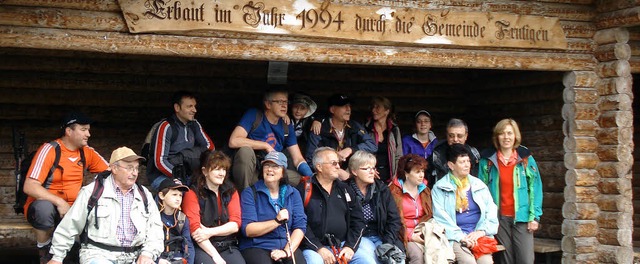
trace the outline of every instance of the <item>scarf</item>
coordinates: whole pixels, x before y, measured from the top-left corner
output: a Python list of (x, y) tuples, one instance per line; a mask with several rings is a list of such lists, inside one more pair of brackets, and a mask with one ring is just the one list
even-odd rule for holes
[(462, 180), (450, 173), (449, 172), (450, 176), (451, 182), (457, 186), (456, 193), (456, 210), (460, 213), (464, 212), (464, 211), (468, 210), (469, 207), (469, 203), (466, 190), (469, 186), (469, 181), (468, 176), (463, 179)]

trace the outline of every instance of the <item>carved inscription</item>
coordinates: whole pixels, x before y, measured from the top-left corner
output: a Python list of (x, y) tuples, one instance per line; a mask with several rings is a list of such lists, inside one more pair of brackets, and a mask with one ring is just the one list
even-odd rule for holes
[[(384, 7), (359, 6), (332, 4), (328, 1), (298, 0), (291, 1), (285, 0), (150, 0), (141, 1), (133, 0), (118, 0), (124, 13), (138, 14), (144, 18), (137, 21), (132, 33), (169, 31), (173, 32), (197, 30), (201, 29), (246, 32), (260, 34), (281, 34), (355, 40), (369, 42), (374, 41), (426, 44), (448, 44), (462, 46), (492, 46), (526, 48), (567, 49), (567, 43), (564, 32), (557, 18), (482, 12), (471, 12)], [(132, 23), (126, 15), (127, 23)]]

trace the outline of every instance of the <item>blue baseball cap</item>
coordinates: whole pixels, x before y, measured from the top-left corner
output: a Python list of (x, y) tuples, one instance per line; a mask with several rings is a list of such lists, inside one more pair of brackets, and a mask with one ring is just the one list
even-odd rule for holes
[(280, 166), (283, 166), (286, 170), (287, 166), (287, 160), (286, 156), (282, 153), (277, 151), (272, 151), (267, 154), (262, 162), (262, 164), (263, 164), (268, 161), (272, 162)]

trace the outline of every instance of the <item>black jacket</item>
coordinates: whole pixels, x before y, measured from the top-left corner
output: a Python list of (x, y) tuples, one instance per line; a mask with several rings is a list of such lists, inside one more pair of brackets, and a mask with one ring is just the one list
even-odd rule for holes
[[(337, 219), (344, 216), (345, 222), (349, 224), (346, 228), (346, 234), (340, 235), (336, 234), (337, 238), (345, 242), (344, 246), (349, 247), (355, 252), (359, 245), (365, 226), (362, 209), (361, 205), (355, 199), (352, 194), (349, 193), (347, 184), (338, 180), (334, 181), (331, 192), (332, 194), (336, 193), (342, 197), (341, 202), (345, 203), (345, 206), (338, 206), (346, 209), (343, 214), (329, 215), (327, 213), (328, 204), (327, 192), (320, 186), (315, 175), (310, 178), (312, 189), (309, 203), (305, 207), (305, 212), (307, 216), (307, 229), (304, 238), (301, 243), (302, 249), (310, 249), (317, 251), (320, 247), (329, 245), (325, 238), (325, 234), (327, 234), (328, 226), (334, 223), (333, 219)], [(303, 202), (305, 198), (304, 182), (301, 182), (297, 188), (301, 195)]]
[[(374, 211), (377, 222), (376, 230), (383, 243), (387, 243), (396, 245), (404, 252), (405, 250), (403, 241), (399, 236), (402, 225), (397, 206), (391, 194), (389, 187), (384, 182), (376, 179), (373, 184), (369, 185), (366, 200), (371, 200), (373, 205), (375, 205)], [(365, 202), (360, 196), (356, 195), (356, 191), (352, 187), (351, 183), (355, 181), (353, 177), (346, 181), (351, 197), (355, 197), (362, 206)]]
[[(449, 146), (447, 141), (442, 141), (435, 147), (433, 152), (427, 159), (428, 164), (427, 171), (425, 175), (428, 182), (428, 186), (431, 190), (436, 181), (437, 181), (446, 175), (449, 171), (447, 163), (447, 154)], [(478, 176), (478, 165), (480, 157), (478, 150), (474, 147), (464, 144), (464, 145), (469, 153), (471, 164), (471, 170), (470, 174), (474, 176)]]
[[(339, 151), (345, 148), (351, 148), (355, 154), (358, 149), (372, 153), (376, 153), (377, 149), (377, 145), (361, 124), (352, 120), (348, 121), (347, 125), (344, 129), (344, 142), (341, 148), (337, 139), (332, 130), (331, 119), (326, 117), (322, 122), (320, 134), (316, 135), (310, 132), (310, 135), (305, 157), (308, 163), (312, 165), (312, 159), (314, 151), (319, 147), (330, 147)], [(347, 160), (344, 164), (348, 164)]]

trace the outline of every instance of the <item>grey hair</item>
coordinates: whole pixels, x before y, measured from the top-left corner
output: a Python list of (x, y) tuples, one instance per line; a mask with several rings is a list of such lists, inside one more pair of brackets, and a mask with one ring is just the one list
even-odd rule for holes
[(358, 150), (350, 157), (348, 166), (350, 175), (351, 174), (353, 174), (352, 171), (357, 171), (360, 167), (361, 166), (365, 164), (370, 164), (368, 163), (375, 165), (377, 161), (376, 157), (373, 154), (366, 151)]
[(468, 133), (468, 127), (466, 123), (462, 120), (457, 118), (453, 118), (451, 119), (450, 119), (447, 125), (447, 129), (454, 127), (463, 127), (465, 128), (465, 132)]
[(337, 151), (334, 149), (330, 147), (319, 147), (314, 151), (313, 156), (312, 162), (314, 167), (323, 163), (324, 162), (324, 158), (320, 154), (323, 152), (332, 152), (336, 154), (337, 156)]

